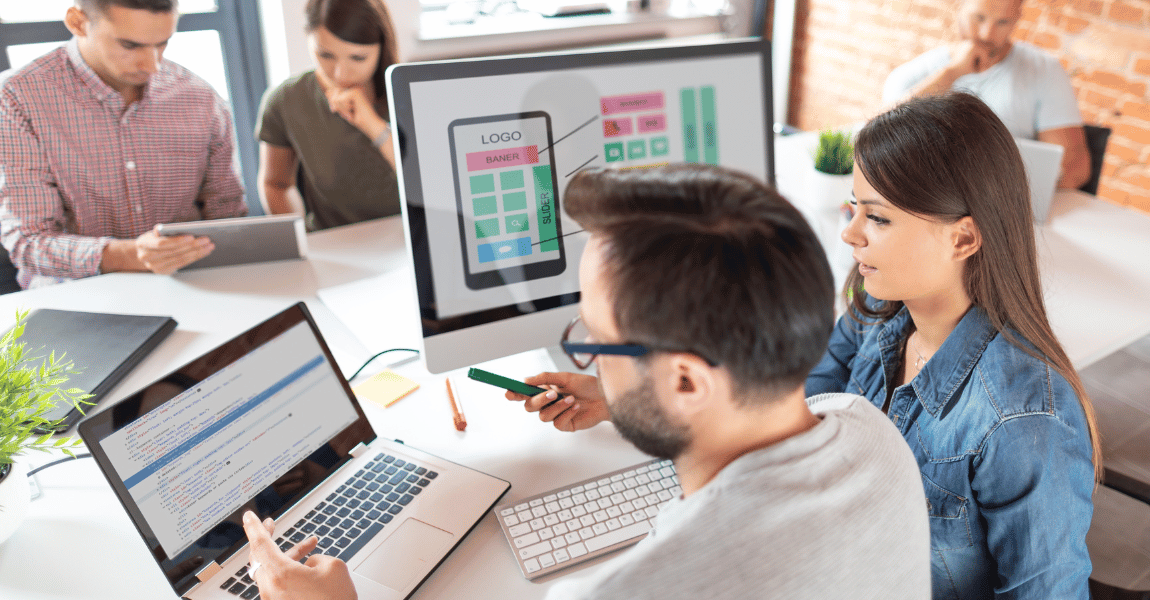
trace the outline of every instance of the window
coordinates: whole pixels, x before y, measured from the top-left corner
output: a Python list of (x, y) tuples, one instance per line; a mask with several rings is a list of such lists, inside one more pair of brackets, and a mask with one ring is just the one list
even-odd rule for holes
[[(165, 53), (165, 57), (189, 69), (207, 81), (231, 106), (237, 134), (237, 152), (251, 214), (262, 214), (256, 187), (258, 162), (257, 145), (252, 134), (260, 99), (267, 86), (257, 0), (181, 0), (178, 30)], [(66, 9), (73, 5), (73, 0), (37, 0), (33, 2), (3, 2), (0, 6), (0, 71), (21, 67), (72, 38), (62, 21)]]

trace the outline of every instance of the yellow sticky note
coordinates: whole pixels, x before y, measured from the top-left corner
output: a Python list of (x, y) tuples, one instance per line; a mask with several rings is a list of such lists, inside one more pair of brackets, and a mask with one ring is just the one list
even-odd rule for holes
[(419, 388), (419, 384), (390, 370), (384, 370), (352, 389), (358, 398), (367, 399), (387, 407), (393, 404), (413, 391)]

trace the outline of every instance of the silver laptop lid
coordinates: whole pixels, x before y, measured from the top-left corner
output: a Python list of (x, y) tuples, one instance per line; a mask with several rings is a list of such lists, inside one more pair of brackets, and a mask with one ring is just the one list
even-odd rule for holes
[(1031, 203), (1035, 222), (1044, 223), (1048, 217), (1050, 208), (1061, 172), (1061, 165), (1064, 149), (1061, 145), (1020, 138), (1015, 139), (1027, 171), (1031, 196)]
[(303, 303), (298, 303), (80, 424), (80, 434), (175, 591), (181, 596), (199, 581), (194, 574), (210, 562), (222, 563), (247, 543), (241, 524), (242, 511), (254, 510), (260, 518), (277, 518), (352, 458), (350, 453), (359, 443), (369, 444), (376, 436)]

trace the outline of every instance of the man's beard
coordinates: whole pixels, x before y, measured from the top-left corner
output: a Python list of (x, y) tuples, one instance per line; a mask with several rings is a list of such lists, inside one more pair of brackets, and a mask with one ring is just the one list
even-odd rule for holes
[(675, 424), (654, 396), (652, 383), (649, 378), (645, 379), (633, 389), (623, 394), (613, 402), (608, 403), (608, 409), (613, 423), (620, 434), (642, 452), (655, 457), (674, 460), (684, 451), (691, 441), (688, 426), (681, 424)]

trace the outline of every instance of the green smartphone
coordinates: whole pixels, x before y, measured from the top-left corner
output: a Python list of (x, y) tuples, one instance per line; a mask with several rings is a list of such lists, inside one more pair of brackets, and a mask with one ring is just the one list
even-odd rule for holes
[(525, 383), (476, 368), (470, 368), (467, 374), (468, 378), (495, 386), (520, 394), (528, 396), (534, 396), (546, 392), (546, 389), (530, 385)]

